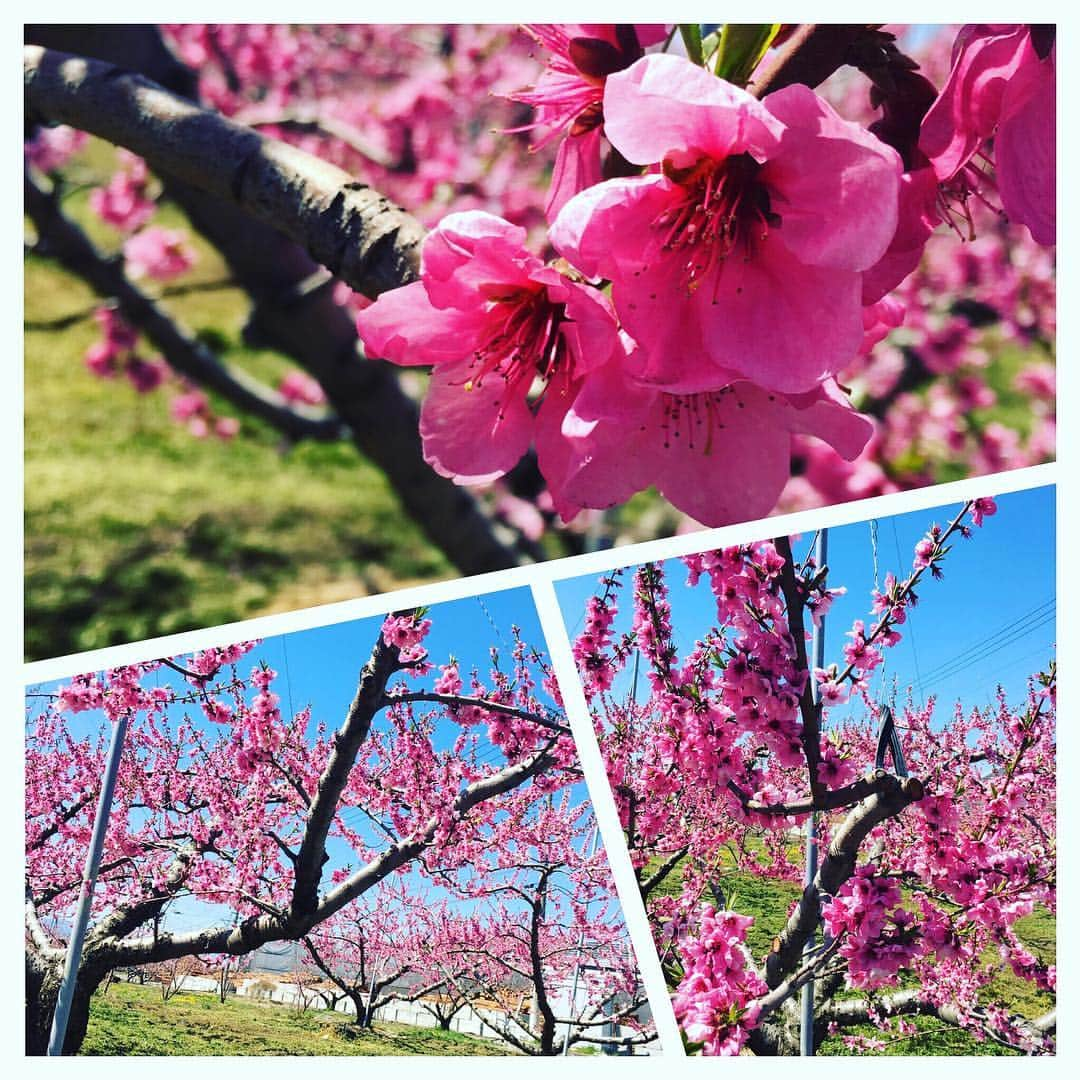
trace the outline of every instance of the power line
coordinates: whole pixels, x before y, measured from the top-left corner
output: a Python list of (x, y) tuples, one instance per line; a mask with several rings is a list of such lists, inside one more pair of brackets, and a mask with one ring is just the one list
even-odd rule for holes
[(964, 660), (945, 669), (935, 675), (933, 682), (939, 684), (950, 679), (1008, 647), (1054, 621), (1055, 615), (1051, 613), (1040, 621), (1033, 624), (987, 649), (979, 654)]
[(926, 676), (928, 681), (938, 680), (954, 668), (976, 662), (993, 652), (1056, 618), (1056, 597), (1051, 597), (1035, 607), (1023, 613), (934, 667)]
[[(923, 681), (921, 674), (915, 637), (911, 606), (908, 606), (908, 629), (916, 678), (916, 684), (919, 688), (920, 703), (925, 705), (925, 699)], [(899, 543), (895, 516), (891, 520), (897, 559), (898, 572), (903, 563)]]

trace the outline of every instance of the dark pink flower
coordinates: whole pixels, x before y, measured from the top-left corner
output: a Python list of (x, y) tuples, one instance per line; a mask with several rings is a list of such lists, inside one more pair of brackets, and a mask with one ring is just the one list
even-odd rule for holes
[(159, 388), (166, 379), (169, 369), (163, 360), (158, 357), (147, 359), (133, 355), (129, 359), (125, 368), (125, 374), (129, 381), (138, 393), (143, 394), (150, 393)]
[(562, 411), (549, 405), (590, 370), (606, 363), (620, 348), (614, 315), (605, 297), (595, 289), (577, 283), (524, 249), (525, 231), (485, 212), (471, 211), (449, 215), (425, 238), (420, 281), (385, 294), (357, 316), (358, 331), (368, 353), (402, 365), (433, 365), (432, 377), (422, 411), (420, 427), (427, 460), (441, 473), (467, 483), (491, 480), (513, 467), (528, 448), (538, 427), (558, 423)]
[(809, 391), (857, 354), (862, 340), (862, 273), (882, 259), (896, 230), (901, 164), (895, 151), (858, 126), (845, 121), (805, 85), (788, 86), (761, 101), (679, 57), (654, 54), (607, 78), (603, 105), (607, 138), (628, 161), (661, 167), (648, 175), (607, 181), (582, 192), (563, 207), (551, 230), (551, 241), (564, 256), (587, 275), (612, 279), (614, 302), (624, 326), (641, 346), (642, 379), (676, 394), (710, 390), (741, 377), (783, 394)]
[(931, 161), (939, 181), (956, 189), (962, 199), (969, 189), (978, 190), (982, 175), (973, 165), (978, 157), (987, 158), (991, 141), (997, 186), (1003, 208), (1009, 219), (1026, 224), (1037, 243), (1054, 244), (1056, 232), (1056, 136), (1055, 49), (1052, 28), (980, 24), (965, 26), (956, 38), (949, 78), (924, 120), (919, 146)]
[(142, 227), (155, 212), (155, 203), (146, 196), (149, 178), (145, 162), (134, 155), (122, 152), (123, 167), (114, 174), (107, 185), (92, 189), (89, 198), (91, 208), (103, 221), (124, 233), (130, 233)]

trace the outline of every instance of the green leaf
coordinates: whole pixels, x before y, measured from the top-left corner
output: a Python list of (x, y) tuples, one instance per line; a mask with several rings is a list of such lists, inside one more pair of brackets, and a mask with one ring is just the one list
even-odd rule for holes
[(704, 61), (702, 43), (701, 28), (700, 24), (679, 24), (679, 31), (686, 49), (688, 58), (694, 63), (700, 66)]
[(717, 75), (737, 85), (745, 85), (779, 32), (780, 24), (724, 24), (721, 30), (714, 69)]

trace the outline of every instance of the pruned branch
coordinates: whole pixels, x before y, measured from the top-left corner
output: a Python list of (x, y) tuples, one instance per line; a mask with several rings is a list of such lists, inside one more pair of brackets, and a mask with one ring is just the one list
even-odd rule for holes
[(859, 849), (864, 839), (877, 825), (896, 815), (923, 796), (923, 784), (915, 777), (901, 779), (887, 774), (878, 792), (852, 809), (833, 837), (813, 881), (807, 886), (766, 960), (765, 979), (770, 990), (776, 989), (799, 962), (804, 947), (820, 923), (822, 896), (835, 894), (854, 872)]

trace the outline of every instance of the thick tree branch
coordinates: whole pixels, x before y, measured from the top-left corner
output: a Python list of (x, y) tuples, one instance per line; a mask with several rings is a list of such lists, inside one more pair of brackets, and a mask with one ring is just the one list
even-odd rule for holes
[[(357, 446), (385, 475), (404, 506), (430, 539), (464, 573), (486, 572), (545, 557), (542, 548), (492, 520), (468, 491), (437, 475), (423, 459), (416, 404), (400, 389), (395, 370), (379, 362), (360, 362), (354, 322), (325, 287), (310, 287), (313, 281), (322, 282), (325, 274), (303, 249), (274, 227), (252, 219), (238, 223), (235, 203), (217, 198), (199, 187), (164, 174), (165, 194), (182, 208), (194, 227), (221, 253), (238, 285), (250, 295), (254, 306), (245, 334), (252, 342), (286, 353), (318, 380), (337, 415), (348, 425)], [(113, 63), (131, 65), (170, 87), (176, 95), (196, 96), (195, 74), (176, 62), (153, 26), (116, 27), (29, 27), (28, 36), (36, 42), (69, 51), (76, 48)]]
[(743, 809), (747, 812), (771, 816), (795, 816), (807, 814), (813, 811), (827, 811), (845, 808), (886, 789), (892, 775), (883, 770), (876, 770), (845, 786), (833, 789), (821, 789), (815, 799), (808, 798), (784, 803), (762, 803), (755, 800), (733, 780), (728, 783), (728, 789), (738, 798)]
[(196, 186), (235, 205), (304, 246), (312, 256), (356, 290), (372, 297), (416, 279), (423, 228), (415, 219), (341, 169), (279, 140), (271, 139), (169, 92), (149, 79), (104, 62), (29, 45), (24, 47), (24, 82), (26, 117), (68, 124), (122, 146), (144, 158), (152, 169)]
[[(952, 1025), (964, 1026), (960, 1011), (950, 1004), (938, 1005), (923, 998), (919, 989), (908, 989), (866, 998), (831, 999), (819, 1008), (815, 1022), (824, 1029), (832, 1022), (842, 1027), (871, 1023), (874, 1017), (883, 1018), (905, 1015), (931, 1016)], [(1041, 1040), (1056, 1033), (1056, 1009), (1033, 1020), (1013, 1013), (1008, 1018), (1009, 1025), (1035, 1040)], [(980, 1008), (973, 1013), (985, 1035), (1002, 1044), (1019, 1050), (998, 1032)]]
[(783, 536), (773, 539), (776, 550), (785, 561), (779, 578), (784, 597), (788, 624), (796, 652), (797, 669), (806, 672), (807, 678), (799, 699), (800, 711), (803, 725), (801, 740), (806, 759), (810, 790), (813, 797), (819, 797), (818, 772), (820, 761), (820, 706), (814, 703), (812, 689), (814, 676), (809, 664), (806, 647), (806, 634), (803, 616), (805, 605), (805, 596), (796, 578), (795, 565), (789, 537)]
[(852, 810), (832, 838), (825, 856), (813, 881), (807, 886), (766, 961), (765, 978), (770, 990), (776, 989), (799, 963), (804, 947), (820, 922), (822, 896), (835, 894), (854, 872), (859, 849), (866, 836), (877, 826), (923, 797), (923, 784), (913, 776), (902, 780), (890, 775), (885, 777), (880, 790)]
[(380, 629), (369, 658), (362, 669), (356, 693), (343, 723), (334, 739), (333, 748), (308, 809), (303, 839), (295, 863), (295, 874), (290, 913), (296, 921), (303, 921), (313, 912), (318, 902), (318, 889), (326, 859), (326, 840), (358, 752), (368, 735), (374, 717), (384, 704), (386, 683), (399, 668), (399, 650), (385, 642)]

